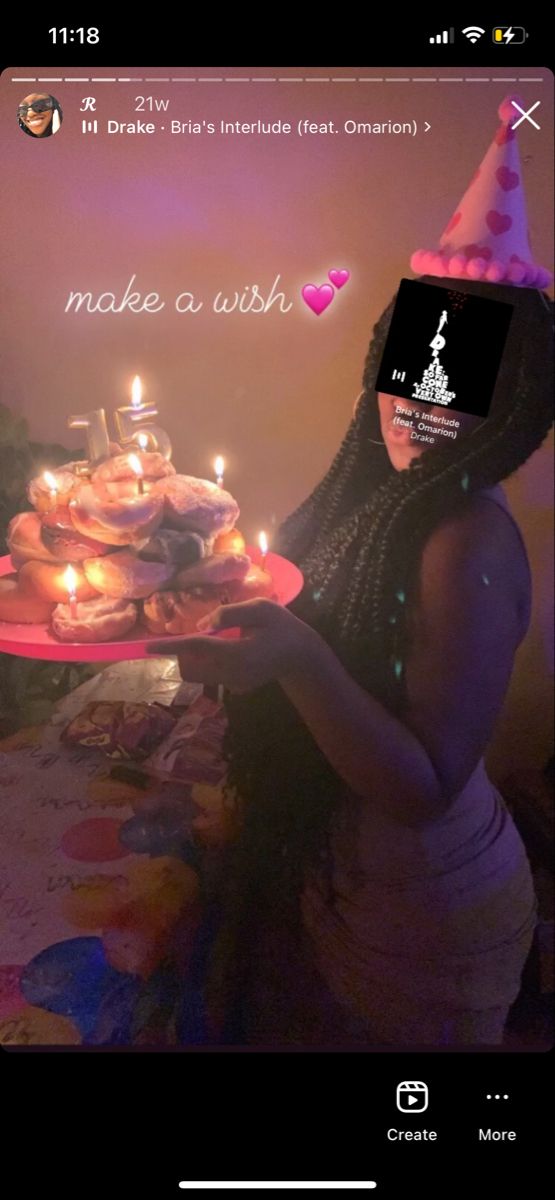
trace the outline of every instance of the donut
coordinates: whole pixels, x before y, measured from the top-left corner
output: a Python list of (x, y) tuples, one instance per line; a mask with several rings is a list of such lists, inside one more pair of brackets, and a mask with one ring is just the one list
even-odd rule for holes
[[(95, 463), (90, 460), (87, 459), (83, 460), (74, 460), (68, 463), (64, 464), (64, 469), (72, 472), (77, 478), (78, 482), (87, 480), (90, 480), (92, 472), (95, 468)], [(109, 456), (112, 457), (122, 453), (122, 447), (117, 443), (109, 441)]]
[(217, 554), (201, 559), (196, 563), (179, 571), (175, 579), (177, 590), (187, 590), (208, 585), (218, 585), (234, 580), (240, 580), (244, 579), (251, 565), (251, 559), (246, 555), (225, 553)]
[(213, 612), (223, 604), (239, 603), (259, 596), (277, 600), (274, 583), (268, 572), (251, 564), (243, 578), (193, 588), (189, 591), (183, 590), (170, 590), (155, 593), (144, 602), (144, 620), (150, 632), (157, 635), (169, 634), (182, 635), (198, 633), (197, 624), (200, 618)]
[(234, 527), (231, 531), (220, 534), (215, 538), (213, 545), (213, 553), (222, 553), (245, 554), (246, 550), (246, 545), (245, 540), (241, 532)]
[(43, 515), (41, 523), (41, 537), (43, 544), (56, 561), (61, 560), (68, 562), (78, 562), (95, 555), (99, 556), (109, 553), (113, 548), (101, 542), (85, 536), (77, 531), (72, 521), (67, 507), (59, 507)]
[(83, 477), (90, 477), (92, 467), (89, 460), (74, 460), (65, 464), (65, 469), (72, 472), (76, 476), (78, 484)]
[[(28, 498), (37, 511), (44, 512), (50, 511), (54, 506), (67, 505), (74, 493), (78, 482), (73, 472), (65, 467), (60, 469), (49, 471), (50, 480), (46, 478), (44, 473), (36, 477), (28, 483), (27, 492)], [(51, 479), (54, 483), (56, 491), (54, 502), (52, 496), (52, 486)]]
[[(33, 596), (55, 603), (63, 603), (68, 601), (68, 590), (64, 579), (66, 568), (63, 564), (57, 562), (53, 564), (36, 561), (28, 561), (20, 568), (18, 577), (21, 592)], [(75, 567), (76, 581), (75, 593), (78, 600), (88, 600), (98, 595), (98, 590), (89, 583), (80, 567)]]
[(144, 602), (144, 621), (151, 634), (161, 635), (170, 634), (181, 635), (198, 633), (197, 622), (203, 617), (213, 612), (219, 605), (219, 599), (213, 595), (207, 598), (200, 595), (192, 595), (188, 592), (165, 591), (155, 593)]
[(153, 485), (151, 495), (164, 497), (165, 503), (164, 524), (177, 529), (189, 529), (206, 537), (230, 531), (234, 526), (239, 514), (239, 508), (234, 498), (227, 492), (210, 481), (183, 475), (174, 475), (159, 480)]
[(80, 487), (76, 497), (70, 502), (69, 509), (70, 517), (76, 529), (81, 533), (110, 545), (125, 546), (133, 542), (147, 537), (156, 530), (161, 522), (164, 509), (163, 496), (154, 496), (153, 492), (124, 497), (115, 497), (102, 485), (85, 484)]
[(255, 564), (251, 564), (245, 576), (241, 579), (235, 579), (225, 584), (225, 589), (223, 603), (238, 603), (255, 598), (267, 598), (278, 601), (278, 597), (273, 579), (269, 572)]
[(14, 574), (0, 578), (0, 620), (12, 623), (40, 623), (49, 621), (53, 610), (53, 604), (38, 596), (26, 593), (20, 588), (18, 579)]
[(155, 561), (142, 560), (133, 550), (123, 549), (104, 557), (92, 557), (84, 560), (83, 567), (87, 580), (96, 591), (110, 597), (135, 599), (144, 598), (170, 583), (175, 573), (175, 567), (171, 564)]
[(6, 539), (14, 567), (18, 568), (31, 559), (55, 564), (57, 560), (43, 542), (41, 537), (42, 529), (41, 516), (36, 511), (20, 513), (13, 517), (8, 526)]
[(92, 471), (92, 482), (104, 484), (124, 480), (136, 480), (137, 476), (128, 458), (131, 453), (139, 460), (142, 468), (142, 475), (145, 480), (157, 480), (167, 476), (175, 476), (175, 468), (163, 455), (156, 451), (142, 451), (134, 444), (127, 453), (118, 454), (106, 460)]
[(159, 528), (155, 534), (144, 543), (137, 547), (140, 557), (148, 561), (164, 562), (171, 564), (177, 569), (188, 566), (204, 557), (207, 552), (207, 544), (199, 535), (191, 532)]
[(103, 642), (123, 638), (135, 624), (138, 614), (137, 606), (128, 600), (111, 598), (104, 596), (97, 596), (93, 600), (77, 603), (74, 617), (69, 605), (61, 603), (56, 606), (52, 614), (52, 629), (55, 636), (62, 642)]

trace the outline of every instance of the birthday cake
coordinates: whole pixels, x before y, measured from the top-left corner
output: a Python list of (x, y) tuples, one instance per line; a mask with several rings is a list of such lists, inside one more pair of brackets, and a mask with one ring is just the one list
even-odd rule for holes
[(157, 450), (140, 449), (130, 453), (111, 443), (109, 455), (94, 463), (71, 463), (57, 470), (47, 471), (30, 482), (27, 492), (32, 509), (18, 514), (9, 523), (7, 538), (14, 572), (0, 579), (0, 620), (15, 623), (45, 623), (60, 642), (97, 642), (119, 640), (137, 627), (138, 634), (188, 634), (196, 632), (198, 620), (221, 605), (259, 597), (277, 598), (270, 572), (250, 560), (242, 533), (235, 527), (240, 511), (235, 498), (218, 483), (177, 473), (169, 458)]

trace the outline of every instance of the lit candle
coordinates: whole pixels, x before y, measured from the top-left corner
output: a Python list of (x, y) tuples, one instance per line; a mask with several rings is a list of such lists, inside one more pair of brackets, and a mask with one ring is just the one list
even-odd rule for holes
[(53, 509), (57, 506), (57, 500), (58, 490), (56, 480), (52, 473), (46, 470), (43, 475), (44, 480), (49, 489), (50, 501), (50, 508)]
[(142, 396), (142, 385), (140, 377), (136, 375), (132, 381), (131, 390), (131, 405), (121, 406), (115, 410), (115, 419), (119, 436), (122, 441), (138, 440), (137, 435), (136, 423), (157, 415), (156, 407), (143, 401)]
[(133, 408), (139, 410), (142, 406), (142, 386), (140, 378), (137, 374), (132, 381), (131, 392), (131, 401)]
[(262, 530), (259, 534), (258, 539), (259, 546), (261, 553), (261, 562), (260, 564), (262, 569), (265, 569), (268, 549), (268, 542), (266, 533)]
[(67, 423), (70, 428), (84, 428), (86, 432), (89, 459), (93, 462), (97, 462), (110, 456), (110, 444), (106, 422), (105, 410), (102, 408), (88, 413), (70, 416)]
[(70, 614), (72, 619), (77, 619), (77, 598), (76, 594), (77, 578), (74, 568), (69, 564), (64, 573), (64, 584), (68, 591)]
[(140, 432), (140, 437), (148, 439), (146, 443), (152, 451), (157, 451), (169, 460), (172, 452), (171, 442), (166, 432), (158, 426), (150, 423), (150, 419), (158, 414), (157, 407), (142, 400), (142, 383), (138, 375), (133, 378), (131, 389), (131, 405), (121, 406), (115, 410), (115, 419), (119, 438), (123, 443), (138, 442), (144, 449), (144, 444), (139, 441), (139, 433), (137, 429), (137, 423), (148, 422)]
[(75, 490), (76, 480), (72, 470), (64, 466), (53, 471), (46, 470), (29, 482), (27, 489), (27, 494), (32, 505), (39, 513), (47, 513), (59, 506), (67, 505)]
[(131, 467), (137, 477), (138, 485), (138, 492), (141, 496), (144, 492), (143, 470), (141, 463), (137, 455), (133, 454), (129, 454), (128, 460)]
[(222, 456), (218, 455), (214, 461), (214, 469), (216, 476), (216, 482), (219, 487), (223, 487), (224, 469), (224, 460)]

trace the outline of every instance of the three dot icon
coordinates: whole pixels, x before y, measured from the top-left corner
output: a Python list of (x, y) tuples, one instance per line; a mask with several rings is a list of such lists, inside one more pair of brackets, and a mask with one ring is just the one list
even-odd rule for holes
[(506, 1094), (487, 1094), (486, 1097), (487, 1100), (508, 1100), (510, 1095)]

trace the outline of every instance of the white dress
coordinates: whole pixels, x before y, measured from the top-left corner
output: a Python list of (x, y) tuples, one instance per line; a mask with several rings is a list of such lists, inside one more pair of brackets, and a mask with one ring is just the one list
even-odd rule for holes
[[(501, 1043), (508, 1010), (519, 992), (522, 971), (533, 940), (537, 911), (531, 872), (524, 846), (501, 795), (489, 780), (482, 759), (442, 819), (422, 829), (409, 828), (391, 820), (376, 807), (347, 792), (331, 829), (336, 902), (331, 908), (317, 879), (308, 880), (302, 898), (303, 923), (319, 974), (337, 1003), (355, 1040), (369, 1044), (396, 1046), (457, 1046)], [(481, 493), (503, 507), (512, 521), (501, 487)]]

